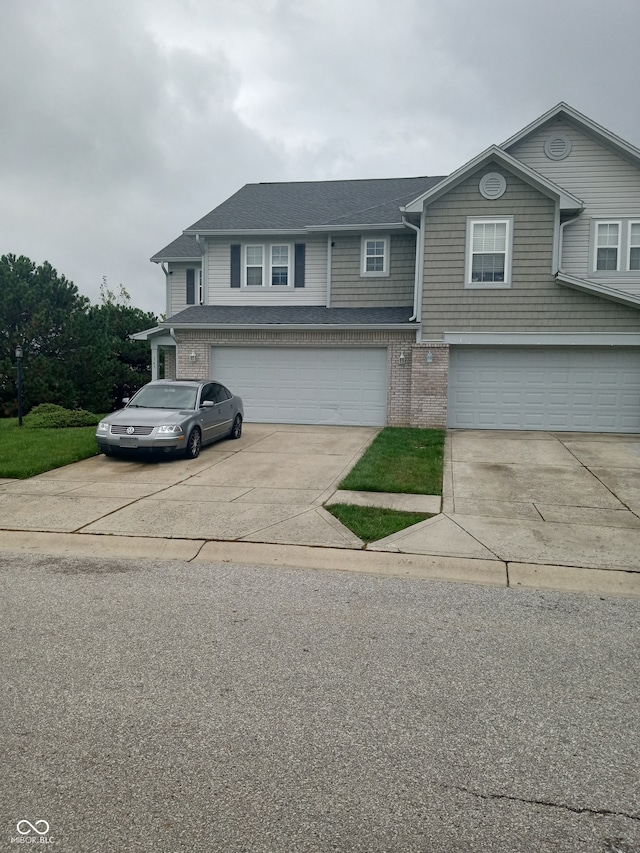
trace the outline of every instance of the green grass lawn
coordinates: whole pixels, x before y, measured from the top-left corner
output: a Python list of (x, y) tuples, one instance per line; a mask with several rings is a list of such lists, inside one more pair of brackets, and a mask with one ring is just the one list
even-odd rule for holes
[(3, 417), (0, 421), (0, 478), (9, 478), (24, 479), (55, 468), (96, 455), (98, 451), (95, 438), (95, 426), (87, 427), (38, 429), (20, 428), (17, 419)]
[(374, 507), (367, 507), (343, 504), (333, 504), (325, 508), (357, 536), (366, 543), (376, 541), (433, 516), (429, 514), (398, 511)]
[(445, 430), (388, 427), (380, 432), (349, 474), (340, 484), (340, 488), (349, 490), (436, 495), (442, 495), (442, 485)]
[[(442, 489), (445, 431), (413, 428), (396, 428), (388, 427), (380, 432), (351, 471), (340, 483), (339, 488), (356, 491), (441, 495)], [(431, 514), (402, 512), (388, 509), (341, 504), (324, 507), (365, 543), (378, 540), (431, 517)]]

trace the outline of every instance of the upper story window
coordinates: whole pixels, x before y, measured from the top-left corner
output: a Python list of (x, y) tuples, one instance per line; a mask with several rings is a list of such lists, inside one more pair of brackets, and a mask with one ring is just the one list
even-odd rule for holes
[(289, 244), (285, 243), (254, 243), (248, 244), (232, 243), (230, 247), (229, 266), (230, 278), (229, 283), (231, 288), (245, 288), (249, 289), (270, 288), (281, 290), (285, 288), (305, 288), (306, 244), (302, 243)]
[(470, 217), (467, 221), (467, 240), (465, 286), (472, 288), (482, 288), (509, 287), (511, 282), (511, 253), (513, 222), (513, 217), (494, 219), (474, 218)]
[(259, 287), (263, 286), (264, 278), (264, 247), (260, 245), (247, 245), (245, 251), (245, 285), (248, 287)]
[(288, 244), (272, 244), (270, 245), (248, 245), (244, 246), (245, 256), (244, 285), (249, 288), (269, 286), (274, 287), (288, 287), (292, 281), (291, 266), (291, 259), (292, 255), (291, 248)]
[(202, 281), (202, 269), (196, 270), (192, 268), (186, 268), (186, 305), (203, 304)]
[(273, 245), (271, 248), (271, 286), (288, 286), (289, 282), (289, 256), (290, 254), (288, 245)]
[(616, 222), (599, 222), (596, 228), (596, 258), (595, 269), (599, 271), (617, 271), (619, 267), (620, 233), (620, 223)]
[(361, 276), (389, 276), (389, 237), (363, 237), (361, 249)]
[(629, 222), (629, 246), (628, 269), (635, 271), (640, 270), (640, 221)]
[(625, 217), (615, 220), (591, 220), (591, 252), (590, 269), (593, 274), (607, 274), (616, 273), (621, 276), (634, 272), (640, 271), (640, 220)]

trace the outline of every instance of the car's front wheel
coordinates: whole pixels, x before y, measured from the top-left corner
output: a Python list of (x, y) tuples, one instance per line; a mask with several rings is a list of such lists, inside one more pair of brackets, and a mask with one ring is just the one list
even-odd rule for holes
[(201, 434), (198, 427), (194, 427), (188, 437), (185, 453), (186, 457), (190, 459), (194, 459), (198, 457), (201, 449)]
[(239, 414), (237, 414), (234, 420), (230, 435), (231, 439), (239, 439), (242, 434), (242, 416)]

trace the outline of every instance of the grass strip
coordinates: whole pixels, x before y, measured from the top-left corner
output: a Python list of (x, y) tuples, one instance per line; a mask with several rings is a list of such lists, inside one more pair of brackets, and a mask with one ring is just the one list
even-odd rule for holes
[(442, 488), (445, 430), (388, 427), (381, 431), (351, 471), (340, 484), (341, 489), (360, 491), (374, 491), (398, 493), (442, 495)]
[(19, 428), (17, 419), (4, 419), (0, 420), (0, 478), (9, 478), (24, 479), (96, 455), (98, 451), (95, 438), (95, 426), (86, 427), (38, 429)]
[(431, 514), (399, 511), (375, 507), (368, 507), (345, 504), (334, 504), (324, 507), (328, 511), (365, 543), (376, 541), (431, 517)]

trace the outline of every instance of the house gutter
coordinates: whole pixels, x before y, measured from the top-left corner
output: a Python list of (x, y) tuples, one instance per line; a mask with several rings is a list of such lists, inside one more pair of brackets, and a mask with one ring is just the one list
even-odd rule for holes
[(420, 321), (421, 317), (420, 305), (422, 292), (421, 286), (422, 268), (421, 260), (422, 256), (422, 223), (420, 228), (412, 223), (403, 215), (402, 220), (403, 224), (416, 232), (416, 251), (414, 281), (414, 292), (413, 313), (408, 322)]
[[(182, 331), (203, 330), (240, 330), (245, 331), (260, 330), (281, 331), (294, 330), (298, 331), (311, 330), (373, 331), (380, 330), (386, 330), (411, 331), (417, 328), (416, 322), (408, 321), (405, 323), (365, 324), (312, 324), (308, 323), (286, 324), (239, 324), (235, 323), (217, 324), (203, 324), (195, 323), (180, 327)], [(177, 342), (174, 333), (174, 328), (167, 329), (172, 337)]]

